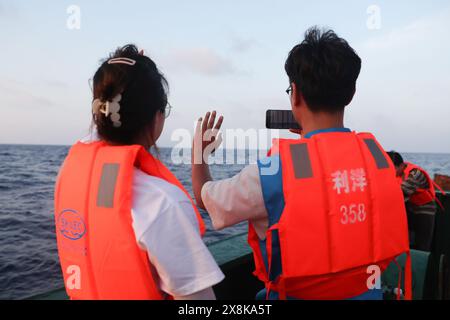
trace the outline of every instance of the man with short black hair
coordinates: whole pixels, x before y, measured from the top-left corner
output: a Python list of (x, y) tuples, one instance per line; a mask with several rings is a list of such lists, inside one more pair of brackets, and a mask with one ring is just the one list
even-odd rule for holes
[[(382, 272), (395, 257), (405, 252), (409, 253), (407, 226), (403, 197), (395, 178), (395, 170), (383, 149), (371, 134), (358, 134), (344, 127), (344, 110), (354, 96), (361, 67), (361, 59), (345, 40), (339, 37), (331, 30), (323, 30), (313, 27), (306, 32), (304, 40), (290, 51), (285, 67), (289, 80), (288, 94), (295, 119), (303, 130), (301, 139), (281, 139), (273, 146), (267, 159), (261, 159), (257, 165), (249, 165), (233, 178), (213, 182), (207, 163), (192, 162), (193, 190), (198, 204), (209, 212), (214, 228), (221, 229), (245, 221), (249, 221), (249, 243), (253, 251), (256, 267), (255, 274), (267, 287), (257, 297), (272, 299), (382, 299), (382, 290), (369, 280), (369, 270), (376, 269)], [(214, 127), (216, 112), (198, 121), (196, 137), (202, 137), (207, 130), (220, 128), (222, 117)], [(406, 296), (410, 298), (410, 270), (408, 261), (406, 271)], [(208, 143), (194, 139), (194, 149), (200, 145), (203, 151), (208, 147)]]

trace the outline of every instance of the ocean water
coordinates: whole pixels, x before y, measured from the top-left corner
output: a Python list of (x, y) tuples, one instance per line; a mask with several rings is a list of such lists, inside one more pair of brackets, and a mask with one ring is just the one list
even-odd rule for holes
[[(55, 236), (53, 214), (53, 192), (55, 179), (61, 164), (67, 153), (69, 148), (65, 146), (50, 146), (0, 145), (0, 299), (20, 299), (51, 290), (62, 286), (62, 279), (58, 260)], [(419, 164), (431, 174), (439, 173), (450, 175), (450, 154), (404, 154), (406, 160)], [(247, 164), (256, 158), (256, 154), (242, 151), (236, 154), (227, 152), (227, 161), (231, 155), (238, 164), (218, 164), (212, 165), (212, 173), (215, 179), (220, 179), (230, 177), (240, 171)], [(161, 148), (160, 157), (174, 173), (192, 195), (190, 180), (190, 166), (186, 164), (171, 164), (171, 149)], [(208, 231), (205, 237), (205, 242), (209, 243), (223, 239), (246, 231), (246, 224), (242, 223), (234, 227), (220, 232)], [(211, 224), (207, 214), (202, 212), (209, 230), (211, 230)], [(188, 155), (184, 154), (184, 158), (190, 159)]]

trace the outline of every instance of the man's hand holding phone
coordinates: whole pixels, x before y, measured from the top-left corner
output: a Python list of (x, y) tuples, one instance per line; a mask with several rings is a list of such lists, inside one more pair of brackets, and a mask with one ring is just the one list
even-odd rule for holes
[(266, 110), (266, 129), (288, 129), (292, 132), (296, 133), (301, 132), (301, 127), (297, 122), (291, 110)]

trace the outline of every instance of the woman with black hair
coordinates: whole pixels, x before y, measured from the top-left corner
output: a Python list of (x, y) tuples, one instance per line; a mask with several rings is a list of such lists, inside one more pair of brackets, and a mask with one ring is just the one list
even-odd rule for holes
[(92, 110), (94, 131), (92, 135), (76, 143), (71, 149), (60, 171), (55, 190), (55, 217), (58, 248), (67, 294), (73, 299), (215, 299), (212, 287), (225, 278), (201, 238), (205, 227), (202, 219), (190, 196), (172, 173), (147, 150), (155, 146), (170, 110), (167, 98), (168, 83), (153, 61), (131, 44), (118, 50), (102, 63), (93, 78), (93, 97)]

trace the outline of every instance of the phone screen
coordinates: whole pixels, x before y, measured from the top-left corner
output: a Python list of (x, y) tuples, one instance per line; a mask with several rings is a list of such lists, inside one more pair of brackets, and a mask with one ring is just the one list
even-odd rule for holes
[(267, 110), (266, 115), (266, 128), (271, 129), (293, 129), (297, 130), (302, 129), (296, 121), (291, 110)]

